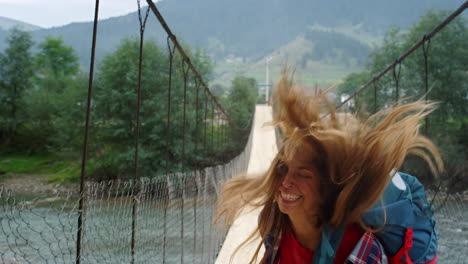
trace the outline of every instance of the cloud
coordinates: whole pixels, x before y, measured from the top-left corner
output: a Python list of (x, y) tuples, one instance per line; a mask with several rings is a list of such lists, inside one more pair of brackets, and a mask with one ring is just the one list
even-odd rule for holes
[(0, 0), (0, 4), (4, 4), (25, 5), (32, 4), (38, 1), (36, 0)]

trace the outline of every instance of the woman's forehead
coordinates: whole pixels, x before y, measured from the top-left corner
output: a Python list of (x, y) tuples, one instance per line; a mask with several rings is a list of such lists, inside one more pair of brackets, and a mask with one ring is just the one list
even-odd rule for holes
[(317, 156), (318, 154), (316, 149), (315, 149), (309, 144), (303, 140), (288, 140), (286, 143), (285, 141), (284, 150), (281, 158), (285, 161), (290, 161), (294, 159), (297, 160), (306, 161), (310, 162), (310, 160), (314, 160)]
[(300, 168), (314, 168), (314, 160), (316, 160), (316, 152), (314, 151), (309, 147), (301, 147), (299, 148), (291, 149), (280, 155), (279, 159), (283, 162), (289, 165), (293, 165)]

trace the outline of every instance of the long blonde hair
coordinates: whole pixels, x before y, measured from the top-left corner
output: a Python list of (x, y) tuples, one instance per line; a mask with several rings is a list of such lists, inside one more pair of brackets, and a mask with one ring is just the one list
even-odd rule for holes
[[(392, 107), (375, 114), (360, 123), (355, 116), (340, 118), (335, 109), (328, 101), (325, 92), (311, 97), (306, 96), (303, 90), (284, 74), (277, 85), (273, 96), (274, 104), (274, 124), (280, 127), (285, 139), (283, 145), (266, 173), (258, 177), (239, 176), (232, 179), (225, 184), (219, 197), (215, 223), (221, 220), (228, 225), (232, 223), (245, 206), (261, 207), (257, 229), (240, 247), (251, 241), (259, 234), (263, 241), (258, 247), (250, 263), (255, 262), (262, 245), (268, 233), (273, 235), (273, 245), (279, 245), (281, 232), (289, 225), (288, 217), (281, 213), (275, 201), (275, 195), (281, 179), (278, 165), (282, 160), (289, 159), (298, 151), (312, 162), (321, 176), (321, 186), (320, 195), (322, 200), (320, 222), (336, 227), (343, 227), (353, 223), (359, 223), (365, 229), (361, 216), (379, 200), (391, 178), (390, 174), (393, 169), (399, 169), (408, 154), (413, 154), (422, 157), (428, 164), (435, 176), (443, 171), (441, 156), (432, 142), (418, 133), (421, 120), (435, 109), (436, 104), (421, 101)], [(274, 246), (266, 252), (261, 261), (263, 263), (272, 252)]]

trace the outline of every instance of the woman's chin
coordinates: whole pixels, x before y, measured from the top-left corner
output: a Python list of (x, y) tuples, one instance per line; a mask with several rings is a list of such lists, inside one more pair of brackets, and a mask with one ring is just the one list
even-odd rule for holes
[(290, 214), (297, 210), (297, 209), (299, 206), (299, 201), (297, 201), (293, 203), (290, 202), (286, 203), (282, 201), (278, 201), (278, 206), (280, 211), (285, 214)]

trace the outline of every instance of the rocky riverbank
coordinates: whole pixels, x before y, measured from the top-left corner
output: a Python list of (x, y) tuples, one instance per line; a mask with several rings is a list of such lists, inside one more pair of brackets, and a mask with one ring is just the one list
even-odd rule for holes
[(29, 195), (27, 196), (42, 195), (54, 195), (58, 193), (71, 192), (75, 192), (79, 190), (79, 184), (75, 183), (60, 184), (58, 183), (50, 183), (46, 180), (49, 175), (42, 175), (20, 174), (12, 174), (5, 176), (0, 177), (0, 186), (2, 186), (6, 189), (16, 194)]

